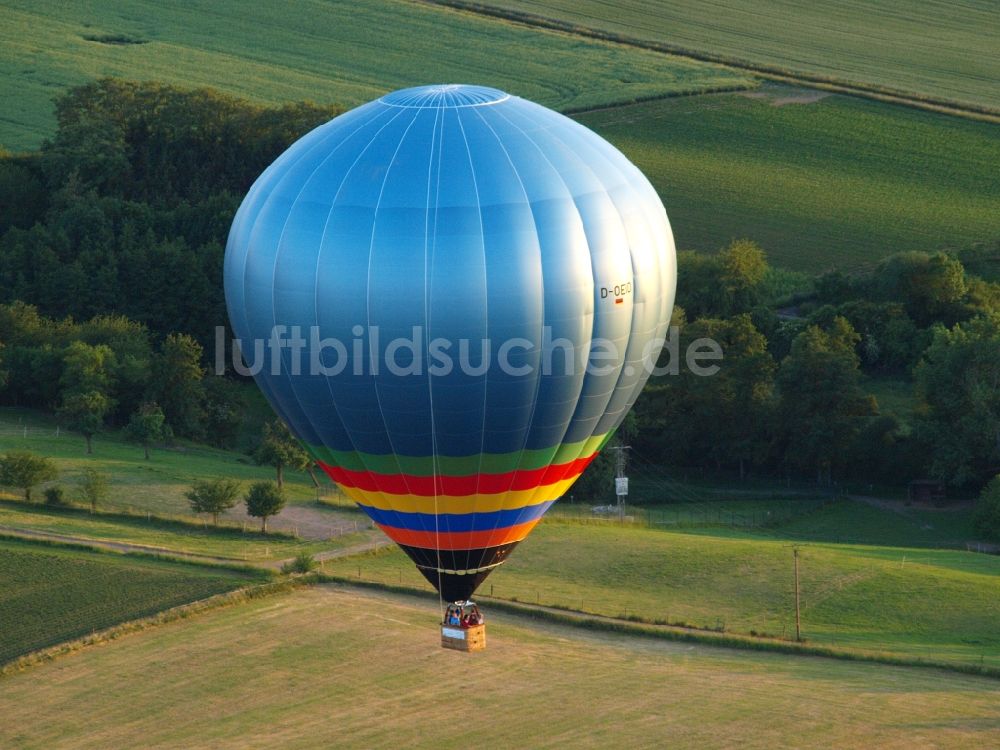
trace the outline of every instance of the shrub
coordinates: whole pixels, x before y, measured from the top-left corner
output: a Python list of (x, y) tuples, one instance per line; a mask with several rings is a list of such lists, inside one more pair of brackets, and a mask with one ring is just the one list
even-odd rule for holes
[(82, 500), (90, 506), (92, 513), (96, 513), (97, 505), (105, 500), (107, 496), (110, 482), (108, 476), (92, 468), (89, 468), (84, 471), (79, 490)]
[(44, 489), (45, 504), (52, 506), (63, 506), (67, 504), (64, 488), (60, 484)]
[(984, 488), (976, 504), (973, 516), (973, 522), (977, 531), (990, 538), (1000, 540), (1000, 475), (996, 475)]
[(286, 574), (297, 573), (309, 573), (317, 567), (317, 563), (309, 553), (301, 553), (292, 560), (282, 566), (281, 571)]

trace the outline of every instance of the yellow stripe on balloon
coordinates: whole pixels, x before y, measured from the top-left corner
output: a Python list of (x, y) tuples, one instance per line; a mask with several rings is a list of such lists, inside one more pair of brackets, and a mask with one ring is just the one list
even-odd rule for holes
[(387, 511), (432, 514), (462, 514), (476, 512), (490, 512), (504, 510), (513, 510), (559, 498), (567, 491), (579, 475), (538, 488), (502, 493), (431, 497), (418, 495), (385, 493), (341, 486), (341, 490), (357, 503)]

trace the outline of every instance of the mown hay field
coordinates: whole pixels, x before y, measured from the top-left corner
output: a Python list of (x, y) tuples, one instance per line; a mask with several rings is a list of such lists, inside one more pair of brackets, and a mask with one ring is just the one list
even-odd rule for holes
[(324, 585), (220, 609), (139, 633), (0, 679), (0, 746), (7, 748), (237, 748), (510, 747), (751, 748), (961, 748), (994, 746), (1000, 729), (1000, 682), (930, 669), (905, 668), (674, 643), (560, 626), (499, 612), (489, 616), (487, 651), (471, 655), (440, 649), (434, 601)]

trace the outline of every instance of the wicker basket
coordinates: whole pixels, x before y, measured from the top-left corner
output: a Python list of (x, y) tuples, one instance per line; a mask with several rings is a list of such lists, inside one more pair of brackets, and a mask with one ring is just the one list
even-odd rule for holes
[(470, 627), (463, 627), (451, 625), (441, 625), (441, 644), (443, 648), (468, 652), (484, 650), (486, 646), (485, 624), (481, 624)]

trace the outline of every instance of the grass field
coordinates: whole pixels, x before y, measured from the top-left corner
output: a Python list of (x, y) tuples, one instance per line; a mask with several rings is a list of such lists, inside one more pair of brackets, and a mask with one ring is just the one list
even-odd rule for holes
[[(774, 264), (809, 272), (864, 267), (892, 252), (955, 247), (1000, 236), (1000, 132), (999, 126), (844, 96), (830, 96), (817, 101), (812, 93), (770, 85), (753, 95), (725, 94), (658, 101), (580, 115), (579, 120), (613, 142), (648, 175), (664, 202), (679, 248), (714, 251), (738, 237), (748, 236), (763, 246)], [(790, 98), (800, 101), (775, 107), (777, 101)]]
[(360, 0), (348, 4), (308, 0), (296, 3), (294, 13), (281, 4), (256, 4), (251, 8), (236, 0), (187, 3), (175, 6), (149, 1), (59, 3), (54, 0), (3, 0), (0, 43), (5, 53), (0, 60), (0, 144), (10, 149), (33, 149), (55, 129), (51, 99), (67, 87), (103, 76), (162, 81), (187, 86), (210, 86), (257, 101), (275, 103), (305, 99), (354, 106), (401, 87), (438, 82), (462, 82), (494, 85), (556, 108), (579, 108), (669, 93), (753, 85), (751, 78), (738, 72), (655, 53), (532, 28), (424, 4), (394, 0)]
[(927, 546), (964, 548), (967, 541), (978, 539), (978, 534), (972, 523), (972, 509), (968, 504), (938, 509), (899, 506), (897, 510), (886, 510), (867, 503), (853, 500), (840, 500), (811, 513), (785, 522), (774, 532), (787, 539), (868, 544), (907, 547)]
[[(540, 525), (505, 565), (492, 574), (479, 593), (613, 616), (635, 615), (643, 618), (744, 633), (752, 631), (787, 637), (794, 635), (792, 540), (749, 535), (735, 530), (703, 530), (695, 533), (559, 523)], [(1000, 613), (1000, 558), (961, 551), (815, 543), (801, 544), (801, 589), (804, 636), (812, 643), (886, 652), (906, 657), (1000, 666), (1000, 637), (995, 626)], [(427, 589), (427, 584), (403, 553), (392, 551), (332, 562), (327, 571), (375, 580)]]
[(149, 615), (165, 609), (236, 588), (260, 579), (254, 576), (220, 568), (216, 569), (108, 553), (99, 553), (52, 545), (45, 545), (1, 539), (0, 547), (0, 664), (25, 653), (85, 635), (124, 621)]
[(671, 643), (548, 625), (500, 612), (489, 619), (487, 651), (470, 656), (440, 649), (433, 605), (425, 600), (317, 586), (290, 594), (256, 600), (150, 630), (3, 679), (0, 686), (0, 746), (22, 750), (57, 747), (92, 748), (188, 747), (193, 748), (450, 747), (819, 748), (964, 748), (993, 746), (1000, 728), (1000, 682), (926, 669), (899, 668)]
[(222, 517), (220, 530), (210, 528), (210, 518), (194, 515), (184, 494), (195, 480), (222, 476), (237, 479), (245, 487), (254, 481), (274, 479), (274, 469), (257, 465), (244, 454), (183, 442), (175, 450), (153, 449), (150, 461), (143, 460), (141, 447), (125, 442), (115, 430), (95, 437), (93, 455), (86, 455), (82, 437), (59, 428), (54, 418), (32, 410), (0, 408), (0, 450), (25, 449), (53, 459), (61, 475), (56, 480), (78, 504), (77, 485), (85, 468), (94, 467), (110, 477), (109, 496), (96, 515), (75, 511), (54, 511), (41, 505), (42, 487), (34, 490), (39, 505), (32, 507), (20, 502), (21, 492), (13, 488), (0, 488), (0, 498), (19, 502), (0, 502), (0, 526), (67, 535), (81, 539), (130, 542), (182, 552), (256, 562), (285, 559), (304, 552), (311, 554), (357, 543), (369, 537), (367, 517), (317, 503), (315, 489), (306, 474), (285, 471), (285, 486), (289, 501), (281, 514), (268, 520), (271, 535), (259, 535), (259, 520), (247, 517), (242, 502)]
[(180, 553), (211, 556), (237, 561), (256, 562), (287, 559), (303, 553), (312, 554), (363, 542), (367, 537), (365, 532), (347, 533), (325, 541), (301, 539), (284, 534), (261, 535), (255, 531), (244, 532), (233, 527), (205, 528), (182, 522), (115, 514), (90, 514), (86, 511), (56, 510), (43, 506), (0, 500), (0, 534), (5, 527), (21, 530), (68, 536), (84, 541), (123, 542)]
[[(787, 499), (748, 496), (744, 498), (708, 500), (702, 502), (681, 500), (668, 504), (626, 505), (621, 512), (631, 525), (653, 528), (674, 527), (700, 527), (770, 528), (802, 515), (810, 515), (823, 504), (823, 500), (806, 498)], [(592, 505), (557, 503), (545, 516), (550, 521), (564, 520), (574, 523), (614, 523), (621, 519), (613, 495), (599, 513)], [(640, 493), (632, 491), (631, 477), (629, 501), (641, 499)]]
[[(110, 493), (104, 509), (112, 510), (191, 515), (190, 507), (183, 494), (194, 480), (224, 476), (247, 482), (274, 478), (274, 468), (257, 465), (246, 455), (182, 441), (174, 450), (152, 449), (150, 461), (144, 461), (142, 447), (128, 443), (115, 431), (95, 435), (93, 455), (86, 455), (83, 437), (59, 427), (56, 418), (37, 411), (0, 407), (0, 452), (8, 450), (28, 450), (54, 459), (60, 472), (59, 482), (71, 492), (86, 468), (96, 468), (111, 477)], [(286, 472), (286, 488), (291, 504), (309, 502), (315, 499), (315, 490), (305, 473)]]
[(886, 0), (876, 3), (865, 0), (845, 0), (836, 4), (804, 2), (800, 0), (723, 0), (711, 3), (686, 2), (652, 3), (638, 0), (506, 0), (476, 0), (481, 4), (565, 21), (576, 26), (667, 45), (800, 74), (884, 88), (925, 98), (940, 99), (1000, 110), (1000, 62), (995, 51), (1000, 32), (1000, 17), (992, 0)]

